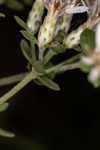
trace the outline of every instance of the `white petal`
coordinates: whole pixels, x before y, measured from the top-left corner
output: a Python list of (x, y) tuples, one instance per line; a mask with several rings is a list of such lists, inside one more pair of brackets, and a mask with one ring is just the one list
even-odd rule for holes
[(99, 50), (100, 52), (100, 24), (98, 24), (96, 28), (96, 50)]
[(100, 71), (98, 68), (94, 68), (94, 70), (93, 68), (88, 77), (88, 80), (92, 83), (93, 83), (98, 79)]
[(92, 58), (90, 57), (81, 57), (81, 61), (85, 64), (89, 65), (93, 65), (94, 62)]

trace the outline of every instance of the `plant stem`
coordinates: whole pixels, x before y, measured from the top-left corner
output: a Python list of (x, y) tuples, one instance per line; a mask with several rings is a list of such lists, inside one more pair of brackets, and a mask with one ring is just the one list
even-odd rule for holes
[[(21, 90), (24, 86), (28, 84), (31, 80), (36, 79), (38, 74), (35, 74), (37, 73), (33, 70), (32, 72), (28, 73), (20, 83), (19, 83), (12, 89), (3, 96), (0, 98), (0, 105), (4, 103), (5, 102), (14, 95)], [(80, 57), (82, 54), (83, 53), (79, 54), (61, 63), (57, 65), (46, 70), (46, 72), (47, 74), (53, 72), (53, 71), (56, 72), (60, 72), (68, 70), (77, 68), (78, 67), (79, 67), (79, 65), (77, 66), (78, 65), (75, 66), (74, 64), (70, 64), (69, 63), (71, 63), (75, 61), (80, 58)], [(65, 64), (69, 64), (68, 66)], [(43, 75), (42, 73), (41, 75)]]
[(14, 75), (9, 77), (1, 78), (0, 81), (0, 86), (3, 86), (15, 83), (23, 79), (27, 74), (28, 73), (20, 73), (22, 74)]
[(44, 65), (48, 63), (51, 58), (57, 54), (51, 49), (50, 49), (45, 56), (43, 62)]
[(5, 95), (0, 98), (0, 104), (3, 104), (5, 102), (14, 95), (18, 92), (26, 85), (32, 80), (37, 77), (36, 76), (36, 75), (33, 71), (31, 72), (19, 83), (11, 90), (5, 94)]
[(55, 66), (50, 68), (51, 69), (46, 70), (46, 72), (47, 74), (54, 71), (55, 72), (65, 65), (68, 64), (72, 63), (80, 58), (83, 54), (82, 53), (77, 55), (76, 55), (69, 59)]
[(66, 71), (75, 69), (80, 68), (80, 64), (78, 63), (71, 63), (73, 64), (68, 64), (63, 66), (59, 69), (55, 71), (57, 74), (62, 73)]

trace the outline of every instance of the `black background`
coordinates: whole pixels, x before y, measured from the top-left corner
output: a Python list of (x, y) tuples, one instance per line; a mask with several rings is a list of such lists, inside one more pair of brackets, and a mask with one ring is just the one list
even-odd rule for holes
[[(28, 150), (47, 149), (54, 150), (58, 149), (67, 150), (78, 150), (91, 149), (100, 150), (100, 107), (99, 103), (100, 99), (100, 89), (94, 89), (91, 84), (89, 84), (86, 78), (86, 75), (77, 69), (77, 70), (67, 72), (62, 75), (57, 76), (56, 81), (61, 87), (61, 92), (56, 92), (51, 90), (44, 87), (40, 87), (32, 83), (29, 84), (22, 90), (10, 100), (11, 105), (7, 111), (3, 113), (0, 113), (0, 127), (10, 130), (16, 133), (16, 138), (12, 139), (0, 138), (0, 150), (6, 149), (7, 150), (21, 150), (23, 149)], [(10, 10), (4, 7), (1, 7), (0, 10), (6, 13), (7, 17), (4, 19), (0, 19), (0, 77), (7, 76), (27, 71), (26, 70), (26, 61), (21, 52), (19, 45), (20, 41), (22, 37), (19, 32), (20, 28), (13, 18), (13, 15), (18, 15), (25, 20), (26, 20), (29, 8), (21, 12)], [(0, 87), (0, 95), (4, 94), (4, 93), (14, 86), (12, 85), (5, 87)], [(69, 51), (67, 55), (68, 58), (71, 54)]]

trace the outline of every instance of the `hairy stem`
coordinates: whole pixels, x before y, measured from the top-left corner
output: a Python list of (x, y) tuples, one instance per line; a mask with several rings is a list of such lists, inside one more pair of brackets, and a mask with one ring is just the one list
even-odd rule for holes
[(80, 60), (80, 58), (83, 54), (81, 54), (83, 53), (76, 55), (71, 58), (70, 58), (67, 60), (55, 66), (50, 68), (47, 70), (46, 71), (47, 74), (54, 71), (55, 72), (56, 72), (64, 66), (64, 65), (72, 63), (75, 61), (77, 61), (79, 58)]
[(73, 64), (68, 64), (63, 66), (58, 70), (54, 71), (58, 74), (59, 74), (69, 70), (77, 69), (80, 68), (80, 64), (78, 63), (71, 63)]
[(19, 83), (11, 90), (5, 94), (5, 95), (0, 98), (0, 104), (3, 104), (5, 102), (14, 95), (18, 92), (26, 85), (32, 80), (35, 78), (36, 78), (36, 73), (35, 75), (33, 71), (31, 72)]

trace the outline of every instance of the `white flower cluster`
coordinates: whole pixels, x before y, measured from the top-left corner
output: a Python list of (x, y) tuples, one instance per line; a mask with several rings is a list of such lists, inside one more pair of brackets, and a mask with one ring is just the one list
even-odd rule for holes
[[(29, 15), (29, 17), (27, 23), (28, 27), (32, 29), (34, 33), (35, 32), (36, 32), (39, 27), (39, 24), (37, 23), (41, 22), (44, 9), (44, 7), (48, 9), (47, 15), (44, 20), (43, 24), (40, 29), (38, 39), (39, 39), (39, 43), (40, 47), (42, 47), (51, 41), (60, 29), (60, 28), (62, 29), (66, 27), (67, 29), (64, 29), (67, 31), (69, 26), (71, 21), (72, 16), (71, 14), (69, 18), (69, 14), (82, 13), (88, 11), (88, 8), (83, 1), (84, 0), (36, 0)], [(59, 19), (60, 21), (62, 17), (62, 24), (61, 22), (59, 27)], [(54, 33), (55, 30), (55, 35)]]
[[(72, 14), (79, 13), (87, 12), (88, 16), (87, 22), (86, 22), (80, 26), (77, 30), (73, 31), (67, 36), (66, 37), (63, 42), (67, 46), (65, 47), (71, 48), (75, 45), (79, 44), (80, 40), (80, 35), (83, 31), (87, 27), (91, 29), (92, 28), (100, 22), (100, 0), (36, 0), (34, 4), (33, 5), (32, 11), (30, 13), (27, 23), (28, 27), (30, 27), (35, 33), (39, 28), (38, 37), (38, 42), (40, 55), (41, 59), (45, 50), (45, 45), (52, 41), (53, 39), (57, 34), (59, 30), (64, 30), (67, 34), (68, 29), (69, 29), (72, 17)], [(89, 81), (93, 82), (97, 80), (99, 78), (100, 72), (100, 41), (99, 43), (100, 35), (100, 25), (98, 25), (96, 31), (96, 47), (94, 51), (90, 56), (86, 57), (82, 57), (82, 62), (93, 67), (89, 75)], [(45, 7), (47, 10), (47, 14), (45, 17), (42, 25), (37, 24), (38, 22), (42, 22), (42, 17), (44, 10)]]

